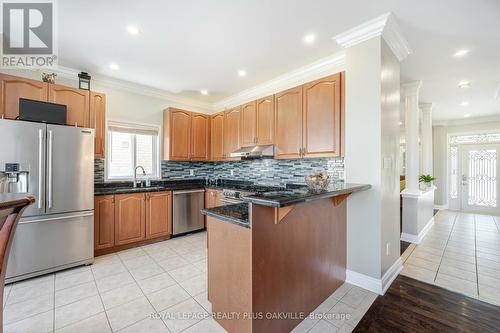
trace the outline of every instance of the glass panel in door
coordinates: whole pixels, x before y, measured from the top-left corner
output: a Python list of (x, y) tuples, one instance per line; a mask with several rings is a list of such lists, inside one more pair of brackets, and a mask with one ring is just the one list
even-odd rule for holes
[(498, 183), (500, 146), (498, 145), (488, 144), (490, 145), (482, 145), (464, 146), (462, 150), (462, 210), (489, 213), (496, 213), (500, 211), (499, 202), (499, 188)]

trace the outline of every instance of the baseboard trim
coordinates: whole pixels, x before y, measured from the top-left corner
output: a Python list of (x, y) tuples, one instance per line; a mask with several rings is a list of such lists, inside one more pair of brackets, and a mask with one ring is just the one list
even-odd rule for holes
[(378, 294), (383, 296), (387, 290), (402, 270), (403, 266), (401, 258), (398, 258), (393, 264), (387, 271), (381, 279), (377, 279), (354, 271), (348, 270), (346, 272), (346, 282)]
[(434, 209), (443, 210), (444, 210), (448, 209), (448, 205), (434, 205)]
[(434, 218), (431, 218), (426, 225), (418, 235), (409, 234), (407, 233), (401, 233), (401, 237), (400, 240), (403, 241), (416, 244), (420, 244), (434, 223)]

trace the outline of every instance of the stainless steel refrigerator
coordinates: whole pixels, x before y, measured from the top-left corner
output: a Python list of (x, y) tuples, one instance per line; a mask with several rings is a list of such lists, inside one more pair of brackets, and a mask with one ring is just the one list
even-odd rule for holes
[(7, 283), (79, 265), (92, 263), (93, 259), (93, 236), (94, 130), (90, 129), (2, 119), (0, 123), (0, 189), (4, 192), (26, 192), (35, 196), (36, 202), (25, 211), (14, 236), (6, 274)]

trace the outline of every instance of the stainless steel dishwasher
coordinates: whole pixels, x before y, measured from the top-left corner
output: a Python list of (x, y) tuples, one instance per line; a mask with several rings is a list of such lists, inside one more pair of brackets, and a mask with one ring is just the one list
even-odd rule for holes
[(204, 229), (204, 217), (201, 213), (201, 211), (204, 207), (204, 189), (200, 189), (194, 190), (173, 191), (173, 235)]

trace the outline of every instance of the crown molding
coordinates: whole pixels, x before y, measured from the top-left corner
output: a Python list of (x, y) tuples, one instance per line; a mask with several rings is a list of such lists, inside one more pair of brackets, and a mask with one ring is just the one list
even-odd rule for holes
[(437, 120), (433, 121), (433, 126), (459, 126), (475, 124), (487, 123), (498, 122), (500, 123), (500, 115), (493, 115), (489, 116), (485, 116), (472, 118), (459, 119), (441, 120)]
[(400, 29), (396, 19), (393, 14), (389, 12), (335, 36), (333, 38), (342, 48), (347, 48), (368, 40), (375, 37), (382, 36), (382, 37), (391, 49), (400, 62), (406, 58), (412, 52), (408, 43), (404, 37)]
[(421, 108), (422, 113), (431, 113), (434, 105), (433, 103), (420, 103), (419, 106), (420, 110)]
[[(187, 108), (196, 111), (202, 111), (206, 113), (213, 113), (213, 105), (209, 103), (205, 103), (194, 100), (183, 98), (163, 90), (136, 83), (100, 75), (92, 74), (92, 82), (105, 87), (114, 88), (146, 96), (167, 100), (176, 104), (171, 106), (174, 106)], [(72, 68), (61, 66), (50, 70), (59, 76), (71, 80), (77, 80), (80, 71)]]
[(241, 92), (217, 102), (213, 106), (214, 109), (220, 111), (226, 108), (234, 107), (259, 98), (276, 93), (319, 78), (337, 73), (345, 70), (345, 52), (343, 51), (314, 62), (310, 64), (297, 69)]

